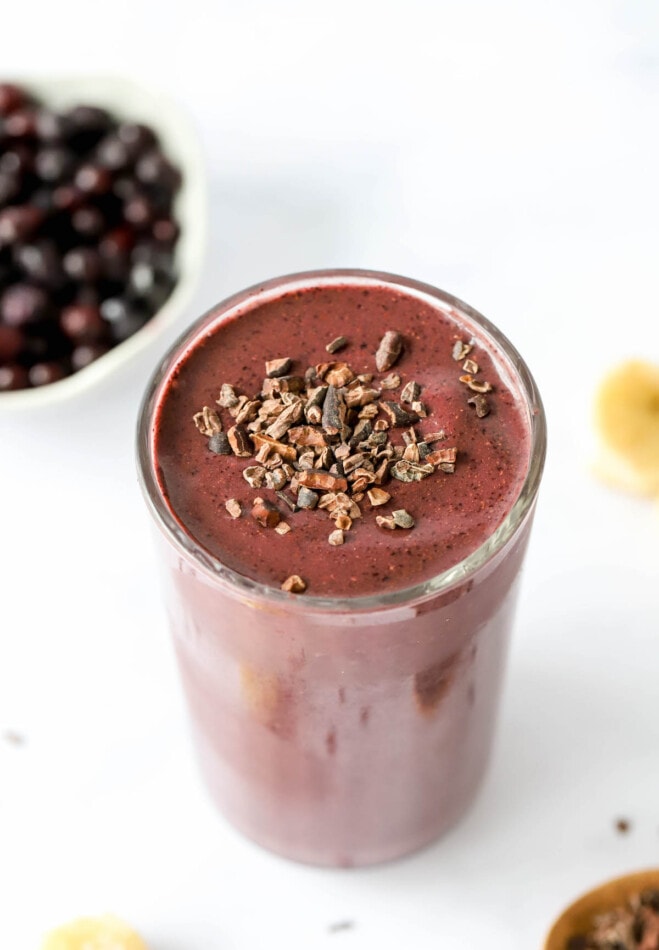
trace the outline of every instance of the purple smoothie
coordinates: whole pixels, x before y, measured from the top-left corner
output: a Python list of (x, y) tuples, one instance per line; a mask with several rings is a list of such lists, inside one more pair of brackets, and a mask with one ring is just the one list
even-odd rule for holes
[[(427, 844), (453, 823), (473, 798), (488, 759), (520, 568), (532, 515), (535, 492), (523, 503), (533, 468), (536, 490), (544, 454), (533, 431), (542, 417), (529, 377), (514, 368), (514, 351), (474, 312), (431, 288), (384, 275), (320, 273), (258, 287), (214, 310), (174, 353), (157, 382), (143, 417), (145, 484), (161, 526), (170, 618), (203, 771), (216, 802), (237, 827), (267, 847), (305, 862), (348, 866), (386, 860)], [(334, 523), (319, 509), (290, 511), (270, 489), (249, 487), (242, 473), (255, 459), (213, 454), (191, 420), (204, 405), (218, 409), (225, 432), (234, 420), (215, 404), (223, 382), (252, 398), (263, 386), (265, 360), (291, 357), (290, 375), (327, 361), (345, 361), (355, 373), (373, 373), (372, 388), (394, 372), (402, 385), (382, 396), (397, 401), (406, 382), (417, 381), (428, 414), (413, 426), (417, 439), (443, 428), (447, 438), (433, 447), (456, 446), (456, 469), (407, 483), (390, 478), (382, 486), (393, 498), (374, 510), (366, 498), (341, 547), (327, 544)], [(488, 415), (481, 418), (467, 399), (475, 395), (461, 380), (464, 362), (452, 358), (456, 341), (474, 343), (468, 357), (478, 364), (476, 380), (489, 382)], [(248, 516), (256, 495), (275, 502), (292, 530), (281, 536)], [(396, 330), (404, 340), (403, 353), (390, 370), (377, 372), (373, 356), (386, 330)], [(403, 508), (415, 518), (412, 530), (386, 530), (374, 518)], [(304, 595), (282, 594), (280, 584), (293, 573), (308, 584)], [(349, 342), (338, 354), (328, 356), (325, 345), (342, 334)], [(224, 505), (232, 497), (242, 502), (243, 516), (232, 520)], [(386, 433), (391, 443), (403, 445), (402, 428)]]

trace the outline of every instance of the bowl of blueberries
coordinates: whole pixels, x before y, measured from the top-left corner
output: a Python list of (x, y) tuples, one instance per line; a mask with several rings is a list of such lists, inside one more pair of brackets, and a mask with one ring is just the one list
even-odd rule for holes
[(205, 171), (198, 140), (184, 113), (161, 93), (123, 78), (86, 77), (73, 79), (0, 82), (0, 408), (32, 406), (77, 395), (113, 372), (149, 344), (180, 317), (194, 292), (205, 253)]

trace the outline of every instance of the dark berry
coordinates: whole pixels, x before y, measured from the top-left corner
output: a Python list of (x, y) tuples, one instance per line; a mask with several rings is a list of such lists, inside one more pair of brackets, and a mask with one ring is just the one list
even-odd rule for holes
[(139, 229), (144, 229), (152, 223), (155, 215), (155, 211), (152, 204), (146, 196), (142, 195), (136, 195), (125, 203), (123, 211), (124, 219), (132, 226)]
[(177, 239), (179, 235), (179, 228), (176, 222), (170, 218), (163, 218), (155, 221), (152, 226), (151, 231), (154, 239), (160, 244), (168, 246), (172, 245)]
[(83, 206), (74, 211), (71, 220), (73, 229), (79, 234), (84, 237), (96, 237), (101, 233), (104, 227), (105, 223), (103, 215), (96, 207), (90, 205), (88, 206)]
[(108, 298), (103, 300), (100, 306), (100, 311), (103, 319), (112, 324), (119, 321), (125, 320), (130, 311), (128, 303), (124, 298)]
[(62, 363), (53, 361), (50, 362), (36, 363), (28, 370), (28, 378), (31, 386), (36, 387), (51, 384), (64, 378), (67, 374)]
[(36, 133), (36, 114), (34, 110), (29, 108), (20, 108), (12, 111), (6, 118), (4, 124), (4, 133), (9, 138), (21, 139), (34, 137)]
[(0, 313), (6, 325), (11, 327), (20, 328), (29, 324), (37, 322), (46, 314), (48, 306), (48, 297), (42, 289), (29, 284), (14, 284), (6, 289), (0, 299)]
[(135, 236), (133, 230), (127, 227), (118, 227), (106, 233), (101, 240), (99, 244), (99, 253), (104, 260), (111, 260), (119, 257), (123, 258), (127, 258), (135, 242)]
[(15, 359), (22, 351), (24, 347), (24, 338), (22, 334), (19, 330), (12, 327), (0, 325), (0, 363), (6, 363)]
[(100, 165), (114, 172), (118, 171), (126, 167), (130, 162), (130, 155), (127, 147), (115, 133), (109, 135), (100, 142), (96, 150), (96, 159)]
[(0, 206), (8, 204), (17, 198), (21, 191), (21, 180), (19, 176), (15, 174), (0, 172)]
[(35, 156), (35, 169), (39, 177), (44, 181), (50, 183), (59, 182), (71, 174), (75, 165), (75, 158), (72, 152), (67, 149), (57, 145), (53, 145), (41, 149)]
[(78, 303), (87, 306), (100, 307), (100, 298), (101, 300), (97, 284), (83, 284), (78, 286), (74, 303)]
[(65, 272), (71, 279), (76, 281), (93, 282), (100, 276), (101, 270), (101, 264), (99, 254), (95, 249), (84, 247), (79, 247), (73, 249), (66, 253), (62, 261)]
[(17, 246), (15, 257), (18, 265), (29, 279), (48, 288), (58, 288), (62, 283), (64, 278), (60, 256), (53, 241), (44, 240), (31, 244)]
[(118, 178), (113, 182), (112, 191), (123, 203), (129, 200), (140, 192), (139, 186), (132, 177), (124, 176)]
[(181, 177), (179, 172), (165, 157), (160, 151), (154, 150), (145, 154), (137, 163), (135, 169), (136, 178), (144, 184), (158, 186), (174, 192), (180, 185)]
[(101, 316), (98, 307), (76, 303), (62, 310), (60, 317), (60, 327), (64, 334), (75, 343), (100, 341), (107, 333), (107, 325)]
[(82, 129), (107, 129), (112, 125), (112, 120), (107, 110), (98, 107), (86, 105), (78, 105), (69, 110), (66, 114), (66, 121), (70, 123), (70, 127), (74, 131)]
[(95, 146), (112, 125), (112, 120), (105, 109), (82, 105), (73, 108), (64, 114), (69, 127), (68, 137), (73, 148), (80, 153), (84, 153)]
[(131, 254), (131, 260), (133, 264), (144, 263), (163, 273), (170, 273), (173, 269), (173, 261), (171, 251), (162, 245), (152, 241), (142, 241), (136, 244)]
[(85, 164), (80, 167), (76, 173), (74, 183), (82, 192), (92, 194), (102, 194), (108, 191), (112, 182), (111, 176), (108, 170), (99, 165), (89, 164)]
[(35, 121), (37, 136), (41, 141), (51, 143), (58, 143), (66, 139), (72, 130), (71, 124), (66, 115), (60, 114), (45, 108), (37, 110)]
[(122, 342), (129, 338), (142, 328), (147, 321), (147, 316), (143, 313), (136, 310), (131, 310), (124, 317), (114, 320), (110, 325), (110, 331), (112, 340), (116, 343)]
[(0, 211), (0, 245), (13, 243), (27, 239), (38, 229), (44, 218), (43, 211), (31, 205), (17, 205), (8, 207)]
[(18, 364), (8, 364), (0, 367), (0, 392), (12, 391), (26, 388), (29, 384), (27, 369)]
[(80, 370), (86, 367), (109, 351), (109, 346), (105, 344), (95, 343), (83, 344), (78, 346), (72, 351), (71, 358), (71, 364), (74, 371)]
[(11, 112), (25, 104), (26, 98), (24, 91), (19, 87), (13, 84), (7, 83), (0, 83), (0, 116), (6, 116)]
[(122, 123), (118, 126), (117, 133), (118, 138), (127, 149), (132, 159), (136, 158), (139, 154), (152, 147), (156, 142), (156, 137), (152, 130), (146, 126), (138, 123)]
[(0, 157), (0, 172), (14, 174), (21, 176), (25, 174), (32, 169), (34, 162), (33, 153), (31, 149), (20, 143), (16, 143), (13, 147), (4, 151)]
[(131, 268), (130, 275), (130, 287), (138, 296), (145, 296), (154, 288), (157, 282), (157, 275), (154, 267), (150, 264), (140, 262), (136, 264)]
[(56, 208), (63, 211), (71, 210), (81, 205), (85, 199), (84, 193), (77, 187), (66, 184), (58, 187), (53, 191), (53, 203)]

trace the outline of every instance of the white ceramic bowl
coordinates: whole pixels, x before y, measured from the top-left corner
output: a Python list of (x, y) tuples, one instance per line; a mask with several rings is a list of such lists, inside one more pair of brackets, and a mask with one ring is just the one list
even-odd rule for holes
[(81, 76), (76, 78), (36, 79), (12, 77), (12, 81), (25, 88), (46, 105), (61, 109), (83, 103), (103, 107), (122, 120), (144, 122), (157, 133), (164, 151), (182, 173), (182, 184), (174, 204), (174, 215), (181, 229), (175, 252), (177, 282), (170, 296), (157, 313), (135, 334), (83, 369), (60, 381), (40, 387), (0, 393), (0, 410), (38, 407), (77, 396), (107, 377), (147, 347), (175, 322), (189, 303), (198, 281), (206, 248), (207, 221), (206, 172), (199, 140), (186, 114), (166, 94), (135, 81), (119, 77)]

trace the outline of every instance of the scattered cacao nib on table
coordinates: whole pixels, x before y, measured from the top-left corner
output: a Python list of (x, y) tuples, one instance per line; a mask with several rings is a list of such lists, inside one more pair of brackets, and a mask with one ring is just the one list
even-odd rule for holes
[(643, 891), (631, 897), (626, 903), (598, 916), (594, 921), (591, 929), (586, 933), (573, 935), (568, 941), (565, 950), (659, 950), (659, 890), (652, 889)]
[[(260, 393), (250, 396), (238, 392), (231, 383), (224, 382), (214, 403), (231, 417), (227, 420), (207, 404), (194, 414), (193, 421), (212, 453), (250, 459), (242, 471), (245, 482), (254, 490), (271, 489), (293, 514), (300, 509), (325, 513), (335, 523), (327, 538), (331, 548), (343, 545), (356, 520), (364, 517), (360, 503), (368, 501), (377, 525), (387, 531), (408, 531), (414, 529), (416, 515), (395, 506), (395, 496), (381, 487), (390, 481), (414, 482), (439, 473), (454, 474), (460, 450), (456, 446), (436, 447), (448, 437), (442, 428), (421, 435), (414, 427), (431, 412), (418, 401), (423, 385), (413, 379), (406, 382), (397, 402), (391, 396), (403, 384), (400, 375), (390, 373), (379, 381), (373, 373), (356, 374), (346, 362), (323, 362), (308, 368), (303, 375), (295, 375), (295, 359), (285, 356), (265, 360), (265, 376)], [(276, 503), (259, 496), (253, 497), (250, 515), (260, 526), (282, 535), (293, 529)], [(391, 370), (404, 350), (404, 340), (400, 333), (390, 330), (385, 333), (373, 358), (380, 373)], [(282, 590), (302, 594), (308, 585), (295, 573), (281, 583)], [(231, 519), (242, 517), (241, 499), (230, 498), (224, 504)], [(326, 346), (328, 353), (350, 346), (350, 341), (341, 336)], [(457, 341), (452, 354), (470, 352), (474, 346)], [(395, 429), (404, 429), (401, 444), (392, 439)], [(381, 509), (391, 501), (393, 510), (386, 512)], [(483, 391), (491, 391), (490, 383), (482, 382)], [(403, 403), (424, 410), (405, 409)]]
[(153, 130), (142, 124), (120, 121), (104, 109), (82, 104), (61, 112), (48, 108), (18, 86), (0, 82), (0, 392), (47, 385), (82, 369), (137, 332), (161, 307), (175, 286), (174, 250), (180, 229), (173, 215), (173, 204), (182, 176), (163, 153)]

